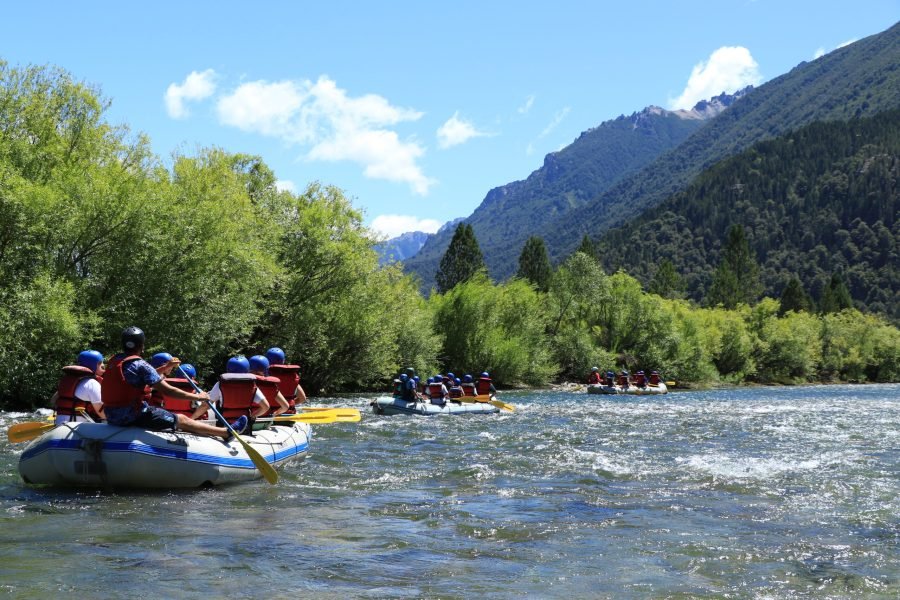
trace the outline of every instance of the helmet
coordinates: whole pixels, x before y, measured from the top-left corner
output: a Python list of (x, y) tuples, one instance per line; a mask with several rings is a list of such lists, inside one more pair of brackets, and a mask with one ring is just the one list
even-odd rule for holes
[(614, 377), (615, 375), (616, 374), (612, 371), (607, 371), (606, 375), (608, 376), (606, 377)]
[(267, 374), (270, 363), (266, 356), (260, 355), (254, 355), (249, 360), (249, 367), (251, 371), (262, 371)]
[(191, 364), (185, 363), (181, 365), (181, 369), (189, 378), (194, 379), (197, 375), (195, 367)]
[(456, 379), (455, 378), (455, 376), (452, 372), (448, 372), (447, 375), (448, 378), (452, 380)]
[(419, 381), (420, 383), (420, 377), (417, 375), (413, 377), (413, 380), (418, 383)]
[(414, 377), (416, 374), (415, 369), (411, 367), (408, 367), (404, 369), (404, 371), (408, 377)]
[(409, 378), (407, 374), (405, 373), (404, 373), (399, 376), (399, 380), (403, 382), (409, 381), (408, 380)]
[(285, 353), (281, 348), (277, 347), (272, 347), (266, 351), (265, 357), (268, 359), (270, 364), (284, 364), (286, 359)]
[(643, 370), (640, 370), (635, 374), (639, 375), (643, 375), (645, 374)]
[(599, 368), (595, 366), (596, 367), (592, 367), (591, 371), (594, 372), (599, 372)]
[(621, 373), (623, 375), (627, 375), (625, 376), (629, 375), (629, 372), (626, 370), (622, 370)]
[(229, 373), (249, 373), (250, 367), (249, 361), (242, 354), (229, 359), (227, 363), (226, 370)]
[(151, 358), (150, 363), (154, 368), (158, 368), (172, 360), (173, 356), (169, 353), (165, 352), (155, 353)]
[(121, 335), (122, 346), (125, 351), (132, 351), (142, 347), (145, 342), (145, 334), (140, 328), (133, 326), (129, 326), (122, 330)]
[(488, 372), (482, 372), (480, 376), (480, 377), (485, 378), (489, 378), (490, 376)]
[(81, 366), (89, 369), (92, 371), (96, 371), (98, 367), (102, 364), (104, 359), (101, 353), (95, 350), (85, 350), (78, 355), (77, 364)]
[(654, 370), (652, 372), (651, 370), (651, 375), (657, 375), (659, 374), (658, 371)]
[(463, 381), (465, 382), (470, 383), (474, 380), (473, 379), (472, 375), (468, 374), (466, 374), (465, 376), (464, 374)]
[(456, 377), (454, 380), (454, 382), (456, 385), (460, 385), (461, 382), (460, 378)]

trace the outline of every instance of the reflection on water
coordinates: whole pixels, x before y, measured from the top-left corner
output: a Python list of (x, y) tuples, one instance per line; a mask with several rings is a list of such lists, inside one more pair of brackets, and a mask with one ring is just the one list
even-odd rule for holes
[[(0, 591), (24, 598), (71, 591), (85, 597), (291, 597), (358, 598), (655, 597), (899, 597), (900, 584), (900, 385), (775, 388), (676, 393), (660, 397), (605, 397), (556, 392), (507, 393), (502, 397), (519, 408), (514, 414), (434, 418), (364, 414), (361, 423), (317, 426), (308, 461), (287, 468), (276, 487), (262, 482), (201, 491), (170, 493), (112, 493), (31, 488), (20, 483), (15, 466), (21, 446), (0, 441)], [(365, 398), (341, 398), (321, 402), (365, 409)], [(0, 428), (33, 417), (0, 413)]]

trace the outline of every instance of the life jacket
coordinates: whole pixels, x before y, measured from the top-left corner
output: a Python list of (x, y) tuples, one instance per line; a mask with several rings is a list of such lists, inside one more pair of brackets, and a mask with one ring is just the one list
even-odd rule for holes
[(434, 400), (443, 398), (443, 387), (444, 387), (442, 382), (435, 383), (428, 384), (428, 395), (430, 399)]
[(96, 376), (94, 372), (87, 368), (79, 365), (70, 365), (63, 367), (63, 375), (58, 384), (57, 389), (58, 395), (55, 408), (58, 415), (70, 416), (70, 420), (76, 420), (76, 417), (81, 416), (77, 409), (83, 408), (86, 414), (96, 421), (100, 421), (101, 417), (94, 408), (92, 403), (76, 397), (75, 391), (80, 382), (86, 379), (95, 379), (102, 382), (102, 377)]
[[(154, 388), (151, 394), (151, 405), (154, 405), (154, 399), (160, 399), (162, 403), (158, 405), (170, 412), (190, 417), (194, 411), (193, 400), (189, 399), (176, 398), (172, 396), (160, 393)], [(181, 390), (196, 393), (196, 391), (189, 380), (182, 378), (165, 378), (168, 384)]]
[(392, 396), (402, 396), (403, 388), (400, 379), (395, 378), (393, 381), (393, 387)]
[(269, 367), (269, 376), (279, 379), (279, 390), (288, 402), (289, 408), (285, 413), (292, 413), (297, 412), (295, 408), (297, 395), (297, 390), (300, 380), (300, 367), (297, 365), (276, 364)]
[(590, 376), (589, 377), (588, 384), (598, 384), (602, 383), (602, 379), (599, 372), (591, 372)]
[(628, 387), (629, 384), (627, 375), (622, 375), (620, 374), (617, 379), (617, 384), (621, 387)]
[(219, 379), (219, 389), (222, 395), (221, 405), (217, 407), (223, 418), (230, 422), (242, 416), (250, 416), (255, 405), (254, 400), (257, 388), (256, 376), (248, 373), (223, 373)]
[(416, 393), (417, 386), (411, 385), (408, 381), (406, 385), (407, 386), (402, 389), (400, 394), (400, 398), (408, 402), (416, 402), (418, 399)]
[(270, 409), (266, 416), (271, 416), (275, 411), (279, 409), (279, 404), (277, 400), (277, 396), (279, 392), (279, 385), (280, 381), (277, 377), (256, 375), (256, 384), (258, 388), (263, 394), (269, 404)]
[(454, 385), (448, 390), (451, 398), (459, 398), (463, 396), (463, 390), (461, 386)]
[(646, 387), (647, 382), (645, 374), (640, 374), (635, 375), (634, 381), (634, 385), (638, 387)]
[(101, 396), (105, 407), (116, 408), (132, 407), (137, 410), (142, 410), (143, 402), (150, 399), (150, 387), (146, 386), (140, 388), (130, 385), (125, 379), (123, 369), (127, 363), (141, 359), (140, 355), (117, 355), (110, 360), (105, 374), (101, 383)]
[(660, 381), (660, 377), (659, 374), (651, 374), (649, 380), (649, 384), (652, 385), (659, 385)]
[(477, 395), (475, 383), (462, 383), (460, 386), (463, 392), (463, 396), (469, 397), (473, 397)]
[(492, 380), (489, 378), (480, 377), (475, 383), (477, 395), (487, 395), (491, 394), (491, 390)]

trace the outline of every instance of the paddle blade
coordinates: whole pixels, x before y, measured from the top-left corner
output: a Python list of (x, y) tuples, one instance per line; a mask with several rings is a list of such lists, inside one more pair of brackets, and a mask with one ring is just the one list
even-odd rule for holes
[(362, 418), (359, 410), (351, 408), (338, 408), (316, 407), (303, 407), (304, 413), (309, 412), (331, 412), (337, 417), (337, 421), (344, 422), (357, 422)]
[(13, 443), (17, 443), (31, 440), (56, 427), (56, 423), (30, 422), (25, 422), (12, 425), (7, 432), (9, 442)]

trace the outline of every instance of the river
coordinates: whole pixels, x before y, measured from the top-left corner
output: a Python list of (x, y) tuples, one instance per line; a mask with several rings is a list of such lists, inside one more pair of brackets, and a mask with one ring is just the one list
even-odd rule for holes
[[(519, 410), (498, 415), (444, 417), (378, 416), (364, 411), (362, 422), (315, 426), (309, 459), (286, 468), (277, 486), (260, 482), (190, 492), (153, 493), (52, 490), (23, 485), (15, 467), (23, 444), (12, 445), (0, 434), (0, 594), (23, 599), (75, 593), (80, 598), (630, 598), (893, 598), (900, 596), (900, 385), (751, 388), (677, 393), (651, 397), (606, 397), (553, 391), (500, 393)], [(366, 408), (365, 397), (317, 400), (320, 405)], [(0, 413), (2, 432), (13, 422), (34, 419), (34, 415)]]

